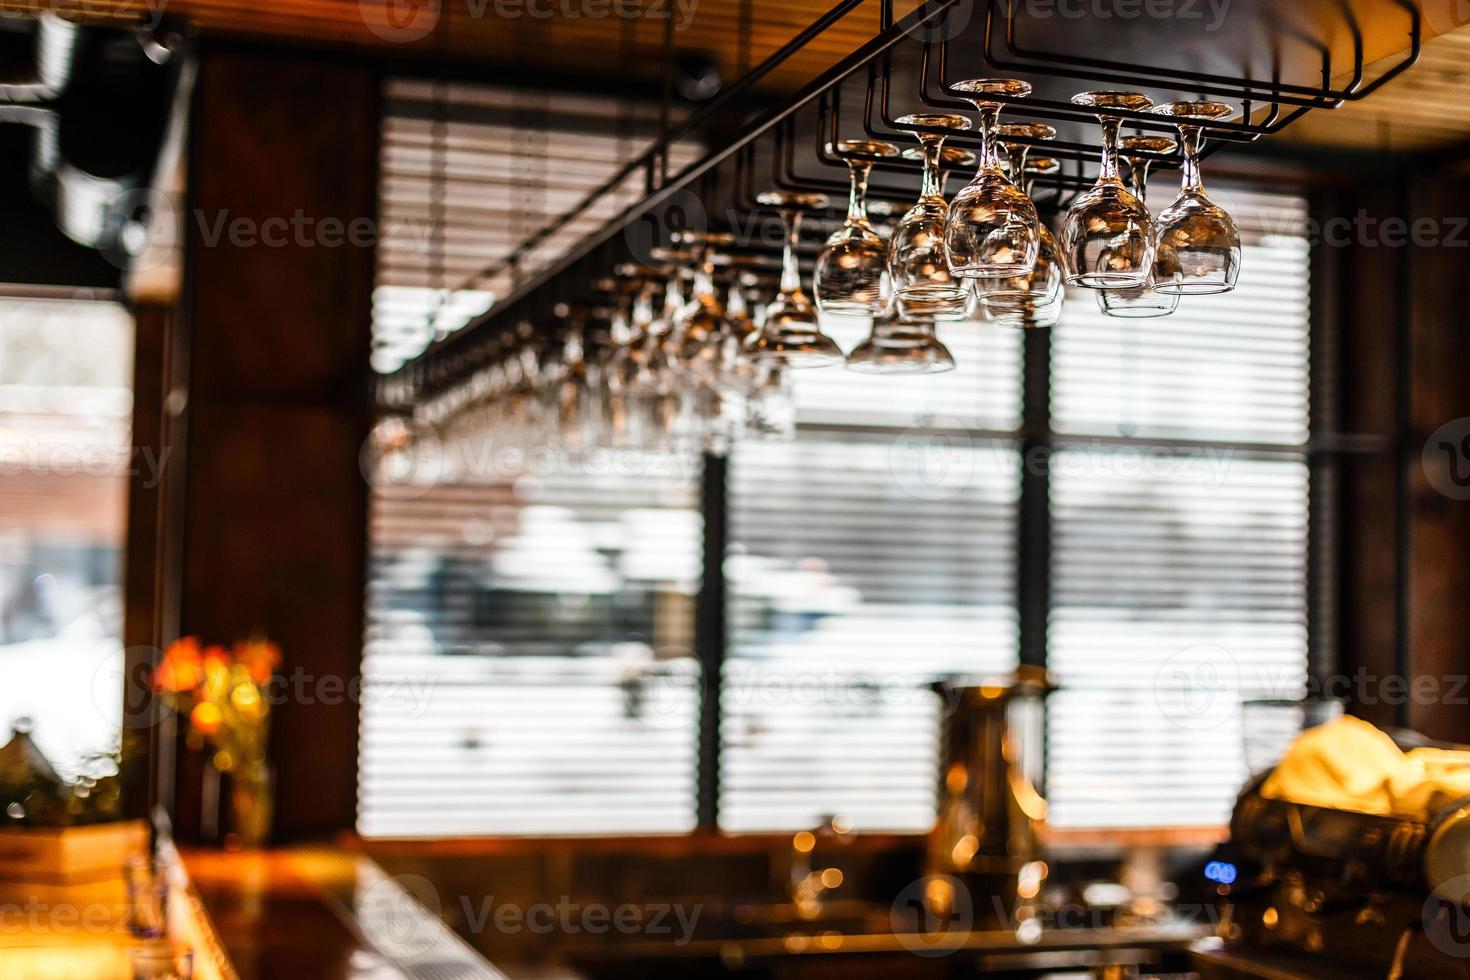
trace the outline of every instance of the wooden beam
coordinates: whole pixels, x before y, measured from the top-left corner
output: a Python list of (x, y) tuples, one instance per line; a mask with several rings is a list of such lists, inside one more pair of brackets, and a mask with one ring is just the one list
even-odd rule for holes
[[(366, 489), (358, 460), (371, 420), (367, 379), (374, 248), (370, 238), (317, 233), (340, 224), (375, 227), (379, 79), (361, 64), (285, 52), (208, 45), (202, 49), (190, 131), (185, 248), (184, 328), (188, 334), (187, 425), (179, 631), (224, 644), (260, 632), (282, 645), (289, 684), (273, 715), (272, 760), (276, 770), (278, 839), (318, 837), (349, 829), (355, 821), (358, 706), (343, 694), (360, 672), (366, 542)], [(187, 838), (207, 830), (209, 806), (191, 805), (182, 795), (195, 788), (181, 783), (179, 811)]]

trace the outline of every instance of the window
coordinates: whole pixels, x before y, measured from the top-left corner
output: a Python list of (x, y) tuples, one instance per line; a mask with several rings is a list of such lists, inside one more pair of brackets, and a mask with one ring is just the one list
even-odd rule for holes
[[(807, 827), (840, 813), (862, 830), (926, 830), (934, 821), (941, 701), (927, 686), (942, 674), (996, 674), (1014, 667), (1018, 642), (1015, 583), (1018, 455), (1014, 438), (1020, 375), (1019, 334), (961, 325), (946, 336), (961, 367), (951, 374), (906, 380), (878, 379), (842, 371), (816, 372), (798, 379), (798, 439), (792, 444), (745, 444), (730, 459), (729, 627), (722, 696), (721, 827), (738, 831)], [(865, 327), (833, 320), (826, 326), (846, 348), (859, 343)]]
[(133, 325), (124, 307), (107, 301), (0, 297), (0, 743), (8, 739), (10, 725), (28, 716), (39, 747), (65, 777), (79, 774), (89, 756), (117, 749), (122, 713), (122, 610), (121, 577), (129, 468), (158, 463), (130, 456)]
[(700, 522), (696, 509), (698, 471), (672, 467), (675, 457), (618, 455), (615, 466), (547, 459), (542, 465), (514, 466), (421, 488), (403, 486), (373, 496), (362, 728), (359, 828), (369, 836), (677, 832), (693, 827), (696, 791), (698, 672), (691, 654), (693, 598), (698, 589)]
[[(1117, 321), (1100, 316), (1086, 291), (1072, 296), (1061, 324), (1043, 336), (960, 323), (941, 330), (960, 367), (946, 376), (879, 380), (834, 369), (798, 375), (796, 441), (739, 444), (702, 497), (721, 511), (701, 521), (700, 460), (621, 453), (575, 459), (482, 451), (442, 481), (379, 487), (373, 506), (362, 742), (360, 831), (374, 836), (682, 832), (697, 825), (700, 786), (718, 787), (717, 828), (733, 832), (795, 830), (842, 813), (860, 830), (926, 831), (935, 817), (941, 706), (930, 685), (944, 675), (990, 675), (1013, 669), (1022, 649), (1041, 657), (1062, 686), (1046, 703), (1044, 783), (1054, 826), (1219, 825), (1244, 775), (1239, 699), (1300, 695), (1307, 667), (1309, 308), (1305, 202), (1288, 194), (1215, 190), (1245, 234), (1244, 277), (1233, 295), (1187, 298), (1169, 319)], [(383, 252), (375, 326), (378, 366), (387, 371), (494, 299), (494, 276), (452, 296), (431, 328), (437, 297), (433, 254), (390, 245)], [(488, 201), (516, 186), (501, 136), (521, 107), (490, 91), (454, 85), (450, 193)], [(423, 86), (392, 82), (384, 154), (384, 215), (425, 223), (432, 123)], [(456, 209), (450, 241), (474, 241), (450, 272), (472, 272), (511, 247), (489, 216)], [(724, 544), (723, 635), (695, 628), (702, 559)], [(632, 144), (591, 138), (575, 165), (609, 174)], [(702, 684), (718, 684), (719, 745), (700, 750)], [(859, 342), (867, 324), (832, 320), (826, 327), (847, 349)], [(548, 184), (530, 195), (548, 218), (566, 189)], [(1047, 546), (1048, 557), (1020, 582), (1021, 548)], [(581, 108), (558, 97), (534, 110), (565, 114), (575, 128)], [(558, 142), (514, 151), (558, 156)], [(696, 649), (720, 669), (702, 678)], [(536, 172), (562, 174), (565, 154)]]
[(1277, 195), (1235, 194), (1226, 202), (1245, 235), (1242, 277), (1235, 293), (1185, 298), (1171, 317), (1128, 321), (1102, 317), (1086, 296), (1074, 296), (1053, 336), (1052, 408), (1056, 450), (1050, 470), (1052, 529), (1049, 667), (1063, 687), (1048, 700), (1047, 789), (1053, 823), (1060, 826), (1218, 825), (1224, 821), (1245, 775), (1238, 706), (1240, 698), (1301, 696), (1306, 675), (1307, 439), (1309, 386), (1308, 257), (1303, 200)]

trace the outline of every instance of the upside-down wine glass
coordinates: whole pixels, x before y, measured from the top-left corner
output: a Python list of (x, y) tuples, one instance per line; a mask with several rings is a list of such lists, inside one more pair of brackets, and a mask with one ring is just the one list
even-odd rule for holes
[(1167, 254), (1170, 268), (1168, 278), (1156, 276), (1155, 289), (1162, 292), (1195, 295), (1227, 292), (1235, 287), (1241, 263), (1240, 237), (1235, 224), (1227, 212), (1209, 200), (1202, 185), (1198, 160), (1205, 125), (1230, 114), (1233, 110), (1225, 103), (1206, 101), (1173, 102), (1154, 108), (1153, 113), (1173, 119), (1177, 124), (1184, 157), (1181, 191), (1177, 199), (1161, 213), (1158, 220), (1158, 248)]
[(923, 167), (923, 182), (919, 199), (901, 218), (892, 235), (889, 251), (889, 269), (895, 297), (900, 305), (911, 314), (946, 319), (963, 319), (969, 316), (974, 298), (968, 283), (953, 276), (945, 253), (945, 228), (949, 209), (943, 191), (944, 173), (943, 164), (945, 131), (962, 132), (971, 129), (971, 122), (961, 115), (943, 113), (921, 113), (901, 116), (896, 121), (900, 126), (913, 127), (910, 131), (919, 141)]
[[(1056, 241), (1043, 221), (1039, 226), (1039, 239), (1037, 259), (1031, 270), (1025, 274), (1006, 278), (977, 280), (976, 285), (979, 301), (994, 322), (1022, 326), (1051, 325), (1039, 322), (1033, 317), (1010, 318), (1006, 314), (1020, 314), (1061, 301), (1065, 278)], [(1027, 161), (1030, 144), (1016, 141), (1017, 137), (1039, 140), (1049, 140), (1055, 138), (1055, 128), (1038, 123), (1003, 124), (995, 129), (1006, 156), (1008, 172), (1012, 180), (1029, 198), (1031, 178), (1028, 174)]]
[(1062, 226), (1061, 242), (1068, 270), (1067, 284), (1095, 288), (1124, 288), (1142, 285), (1151, 269), (1154, 253), (1154, 225), (1147, 207), (1120, 181), (1118, 161), (1118, 137), (1122, 120), (1115, 111), (1143, 111), (1152, 104), (1146, 95), (1132, 92), (1096, 91), (1073, 95), (1071, 103), (1096, 109), (1102, 128), (1102, 162), (1095, 186), (1077, 198), (1070, 207)]
[(1033, 201), (1003, 172), (997, 139), (998, 120), (1003, 104), (992, 97), (1020, 98), (1031, 94), (1031, 85), (1016, 79), (972, 79), (954, 83), (953, 90), (975, 105), (979, 114), (982, 144), (978, 170), (969, 184), (958, 192), (950, 206), (945, 235), (945, 248), (952, 275), (969, 279), (1007, 278), (1027, 274), (1036, 262), (1040, 245), (1040, 221)]
[(893, 159), (899, 152), (895, 145), (882, 140), (841, 140), (830, 148), (833, 154), (847, 160), (851, 181), (848, 210), (843, 226), (828, 238), (817, 259), (813, 288), (818, 309), (826, 314), (863, 317), (880, 315), (888, 306), (890, 287), (887, 266), (887, 245), (870, 223), (867, 211), (866, 192), (874, 158)]
[[(1122, 318), (1150, 318), (1171, 315), (1178, 306), (1179, 295), (1156, 291), (1153, 286), (1157, 280), (1171, 278), (1174, 255), (1168, 250), (1156, 247), (1154, 263), (1143, 285), (1122, 289), (1105, 289), (1096, 291), (1099, 308), (1104, 315)], [(1157, 156), (1171, 153), (1176, 149), (1177, 141), (1165, 136), (1132, 135), (1121, 137), (1120, 148), (1129, 165), (1130, 181), (1136, 196), (1146, 204), (1147, 173), (1154, 158), (1135, 155), (1140, 151)]]
[[(1064, 259), (1050, 231), (1044, 227), (1043, 252), (1049, 241), (1055, 274), (1062, 282), (1053, 294), (1027, 295), (1022, 301), (981, 306), (987, 321), (995, 325), (1020, 328), (1053, 327), (1058, 322), (1066, 299)], [(1026, 160), (1022, 167), (1024, 188), (1029, 196), (1033, 193), (1033, 186), (1037, 175), (1054, 173), (1060, 169), (1060, 161), (1049, 157), (1033, 157)], [(1039, 254), (1038, 267), (1042, 267), (1042, 258)]]
[(932, 317), (916, 317), (898, 311), (875, 318), (869, 337), (849, 354), (846, 367), (860, 373), (901, 375), (938, 373), (952, 370), (955, 366), (954, 357), (935, 335), (935, 325)]
[(821, 330), (816, 307), (802, 291), (797, 252), (802, 211), (824, 207), (827, 199), (823, 195), (788, 191), (773, 191), (758, 195), (758, 204), (779, 209), (785, 236), (779, 294), (766, 310), (765, 322), (760, 332), (754, 336), (750, 348), (753, 355), (765, 359), (773, 359), (793, 368), (814, 368), (839, 363), (844, 357), (841, 347)]

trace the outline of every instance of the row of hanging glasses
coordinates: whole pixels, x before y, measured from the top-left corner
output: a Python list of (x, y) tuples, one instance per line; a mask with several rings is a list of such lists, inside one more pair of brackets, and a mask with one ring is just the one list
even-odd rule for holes
[[(1138, 318), (1172, 314), (1180, 295), (1218, 293), (1233, 289), (1239, 273), (1241, 241), (1231, 217), (1207, 197), (1200, 179), (1199, 156), (1205, 127), (1232, 113), (1225, 103), (1192, 100), (1156, 106), (1142, 93), (1106, 91), (1080, 92), (1071, 102), (1095, 110), (1102, 128), (1102, 162), (1095, 185), (1072, 202), (1062, 220), (1059, 240), (1041, 220), (1029, 193), (1034, 176), (1057, 169), (1054, 159), (1027, 159), (1030, 145), (1055, 138), (1055, 129), (1042, 123), (1001, 124), (1002, 101), (1026, 98), (1031, 85), (1017, 79), (974, 79), (952, 86), (977, 108), (982, 140), (976, 176), (949, 202), (943, 189), (948, 170), (975, 162), (972, 153), (943, 145), (950, 134), (971, 130), (971, 120), (955, 113), (924, 113), (898, 117), (920, 144), (902, 155), (922, 162), (922, 188), (918, 201), (902, 216), (886, 244), (867, 218), (864, 200), (873, 163), (900, 155), (893, 144), (869, 140), (844, 140), (828, 149), (848, 162), (852, 180), (848, 217), (819, 254), (813, 285), (817, 309), (829, 315), (874, 317), (883, 330), (924, 326), (931, 336), (933, 321), (973, 319), (978, 311), (990, 322), (1027, 328), (1055, 325), (1069, 285), (1094, 289), (1102, 314)], [(1178, 198), (1155, 219), (1144, 202), (1149, 163), (1183, 145), (1182, 185)], [(835, 344), (819, 332), (764, 347), (793, 366), (820, 366), (841, 358)], [(1173, 121), (1180, 137), (1119, 136), (1124, 113), (1147, 111)], [(941, 370), (953, 365), (929, 348), (930, 355), (848, 363), (858, 369), (897, 371)], [(790, 227), (799, 219), (798, 208), (813, 206), (801, 194), (770, 194), (761, 202), (780, 207)], [(1129, 184), (1123, 182), (1119, 155), (1128, 162)]]
[(595, 285), (607, 303), (590, 307), (558, 306), (547, 320), (502, 334), (497, 347), (467, 381), (420, 406), (417, 419), (430, 428), (451, 459), (483, 458), (473, 444), (488, 439), (503, 447), (552, 447), (576, 452), (594, 448), (657, 450), (725, 451), (738, 438), (789, 438), (796, 426), (792, 384), (780, 360), (753, 357), (752, 341), (773, 317), (787, 316), (804, 301), (790, 279), (774, 279), (762, 258), (730, 255), (733, 235), (717, 232), (683, 232), (672, 248), (654, 249), (654, 266), (626, 264)]
[[(759, 195), (758, 202), (779, 212), (784, 233), (779, 278), (772, 278), (764, 257), (735, 254), (732, 234), (683, 231), (669, 248), (653, 250), (652, 265), (626, 265), (597, 286), (607, 303), (599, 308), (558, 309), (554, 324), (526, 325), (502, 336), (500, 347), (468, 383), (424, 408), (441, 439), (497, 438), (521, 445), (722, 451), (741, 438), (790, 436), (795, 414), (788, 369), (844, 363), (853, 371), (900, 374), (931, 373), (953, 369), (955, 361), (936, 334), (936, 322), (981, 319), (1006, 326), (1045, 327), (1057, 323), (1068, 285), (1093, 289), (1104, 315), (1146, 318), (1173, 313), (1181, 295), (1224, 292), (1234, 288), (1240, 265), (1240, 240), (1230, 215), (1209, 200), (1200, 181), (1198, 160), (1204, 128), (1232, 111), (1220, 102), (1192, 101), (1152, 107), (1147, 96), (1129, 92), (1085, 92), (1071, 101), (1095, 110), (1102, 128), (1102, 163), (1096, 183), (1069, 206), (1054, 237), (1029, 195), (1034, 177), (1058, 169), (1054, 158), (1028, 158), (1031, 144), (1055, 138), (1053, 127), (1039, 123), (1000, 123), (1002, 101), (1029, 96), (1030, 85), (1014, 79), (979, 79), (953, 86), (976, 106), (982, 139), (976, 175), (950, 202), (944, 190), (948, 173), (977, 164), (975, 153), (945, 144), (949, 136), (973, 128), (961, 114), (927, 113), (899, 117), (918, 145), (904, 150), (877, 139), (844, 140), (828, 148), (851, 171), (847, 217), (818, 253), (810, 299), (803, 289), (797, 248), (803, 215), (828, 205), (821, 194), (786, 190)], [(873, 167), (901, 156), (921, 163), (922, 192), (885, 239), (868, 216), (867, 189)], [(1178, 198), (1155, 219), (1143, 201), (1150, 161), (1173, 151), (1183, 146), (1182, 186)], [(868, 338), (847, 354), (824, 332), (818, 315), (871, 318)], [(1149, 110), (1174, 122), (1180, 137), (1120, 136), (1121, 112)], [(1129, 183), (1123, 182), (1120, 158), (1128, 162)]]

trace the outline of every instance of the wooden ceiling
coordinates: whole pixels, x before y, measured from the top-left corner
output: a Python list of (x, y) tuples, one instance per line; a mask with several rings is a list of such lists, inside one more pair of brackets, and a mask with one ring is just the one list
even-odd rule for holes
[[(667, 33), (676, 53), (714, 60), (726, 82), (765, 58), (827, 10), (833, 0), (169, 0), (166, 7), (158, 0), (57, 0), (56, 9), (78, 19), (153, 23), (159, 10), (198, 33), (376, 52), (405, 61), (448, 58), (467, 65), (485, 65), (485, 81), (539, 84), (557, 77), (655, 80), (660, 76)], [(1369, 59), (1386, 58), (1408, 47), (1402, 0), (1295, 0), (1288, 6), (1265, 0), (1234, 0), (1223, 7), (1219, 32), (1188, 34), (1195, 26), (1112, 16), (1068, 32), (1077, 20), (1038, 21), (1032, 37), (1045, 42), (1067, 33), (1083, 53), (1107, 57), (1167, 59), (1182, 67), (1251, 64), (1280, 61), (1293, 33), (1314, 33), (1339, 51), (1347, 44), (1344, 10), (1361, 26)], [(1414, 0), (1423, 11), (1425, 43), (1421, 63), (1370, 98), (1332, 112), (1316, 112), (1294, 124), (1279, 138), (1300, 143), (1405, 150), (1455, 145), (1470, 139), (1470, 101), (1464, 95), (1470, 76), (1470, 27), (1463, 27), (1457, 0)], [(879, 0), (867, 0), (767, 80), (770, 89), (794, 89), (872, 37), (877, 27)], [(0, 10), (34, 11), (32, 0), (0, 0)], [(977, 18), (983, 0), (967, 0), (961, 7)], [(913, 8), (917, 0), (895, 0), (899, 15)]]

